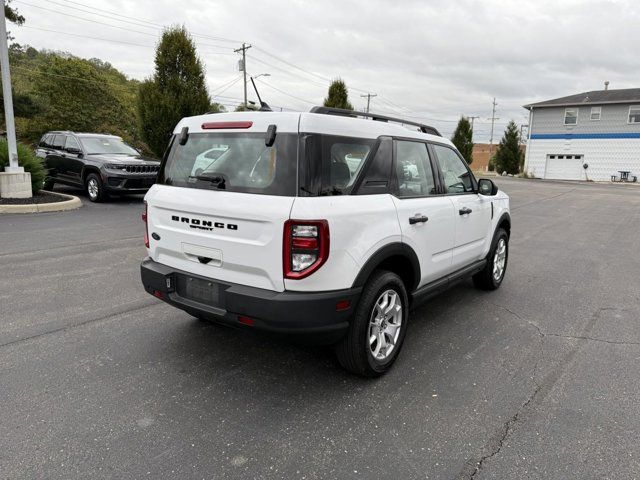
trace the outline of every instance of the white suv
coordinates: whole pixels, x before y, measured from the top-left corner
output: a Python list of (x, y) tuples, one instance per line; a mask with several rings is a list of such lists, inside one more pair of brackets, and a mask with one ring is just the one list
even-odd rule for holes
[(477, 180), (453, 145), (429, 126), (378, 115), (316, 106), (310, 113), (254, 112), (214, 114), (185, 118), (176, 127), (155, 184), (145, 196), (146, 244), (149, 256), (141, 264), (142, 283), (149, 293), (200, 318), (245, 328), (298, 335), (310, 339), (335, 344), (340, 363), (352, 372), (372, 377), (388, 370), (399, 354), (407, 330), (410, 306), (462, 279), (472, 276), (476, 287), (489, 290), (500, 287), (507, 264), (510, 223), (509, 198), (488, 179)]

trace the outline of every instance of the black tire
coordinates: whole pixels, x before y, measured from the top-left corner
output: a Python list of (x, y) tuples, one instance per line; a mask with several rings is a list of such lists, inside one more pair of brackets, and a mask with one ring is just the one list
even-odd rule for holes
[[(388, 371), (397, 358), (403, 344), (408, 322), (408, 297), (404, 283), (396, 274), (388, 271), (375, 271), (365, 285), (359, 302), (346, 335), (336, 346), (336, 354), (341, 365), (350, 372), (367, 377), (374, 377), (382, 375)], [(381, 360), (374, 357), (370, 343), (370, 322), (374, 317), (374, 310), (379, 299), (389, 290), (395, 292), (402, 308), (398, 316), (401, 320), (397, 337), (388, 357)]]
[(90, 202), (102, 202), (108, 199), (108, 196), (105, 189), (104, 185), (100, 176), (94, 173), (90, 173), (85, 180), (85, 189), (89, 198)]
[(43, 185), (43, 189), (48, 191), (52, 190), (55, 184), (55, 179), (51, 177), (47, 177), (44, 182)]
[[(473, 276), (473, 281), (476, 288), (483, 290), (495, 290), (499, 288), (504, 278), (507, 269), (509, 248), (509, 236), (505, 230), (500, 227), (496, 233), (489, 253), (487, 257), (487, 263), (484, 269), (480, 272)], [(501, 242), (504, 242), (504, 265), (498, 279), (494, 273), (495, 263), (497, 259), (496, 254), (497, 250), (501, 247)]]

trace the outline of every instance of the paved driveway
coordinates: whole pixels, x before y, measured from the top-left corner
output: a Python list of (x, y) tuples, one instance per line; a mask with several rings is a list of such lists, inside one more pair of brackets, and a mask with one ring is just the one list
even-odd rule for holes
[(392, 372), (379, 380), (365, 380), (343, 373), (328, 350), (296, 346), (202, 323), (142, 292), (137, 266), (143, 255), (140, 197), (100, 205), (88, 204), (78, 212), (0, 217), (0, 478), (136, 478), (295, 479), (532, 478), (537, 479), (640, 478), (640, 196), (638, 188), (497, 179), (498, 184), (512, 196), (513, 222), (509, 267), (502, 289), (491, 293), (477, 291), (467, 281), (414, 311), (404, 350)]

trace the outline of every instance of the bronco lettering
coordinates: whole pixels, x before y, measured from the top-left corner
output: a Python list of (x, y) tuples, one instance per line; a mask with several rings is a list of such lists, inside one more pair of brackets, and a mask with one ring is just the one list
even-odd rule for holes
[(238, 226), (235, 224), (226, 224), (222, 222), (214, 222), (202, 219), (191, 218), (187, 217), (181, 217), (176, 215), (172, 215), (171, 220), (176, 222), (189, 224), (189, 228), (211, 231), (215, 229), (221, 229), (238, 230)]

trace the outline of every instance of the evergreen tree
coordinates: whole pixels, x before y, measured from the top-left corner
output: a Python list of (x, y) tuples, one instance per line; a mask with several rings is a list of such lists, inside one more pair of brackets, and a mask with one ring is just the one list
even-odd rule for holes
[(500, 175), (503, 171), (509, 174), (518, 174), (521, 161), (522, 153), (519, 143), (519, 132), (515, 123), (512, 119), (507, 126), (494, 158), (495, 169)]
[(348, 99), (348, 91), (345, 82), (338, 78), (331, 83), (328, 92), (328, 96), (324, 100), (324, 106), (328, 107), (339, 108), (350, 110), (354, 110)]
[(473, 146), (471, 125), (469, 121), (466, 117), (462, 116), (458, 123), (451, 140), (468, 164), (471, 164), (473, 159), (472, 154)]
[(171, 132), (181, 118), (206, 113), (209, 109), (211, 104), (205, 83), (204, 68), (196, 53), (195, 44), (184, 27), (174, 27), (164, 31), (156, 51), (154, 76), (141, 84), (138, 99), (138, 109), (143, 137), (148, 145), (158, 156), (162, 155), (168, 143)]

